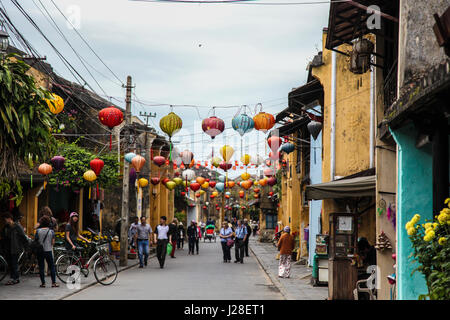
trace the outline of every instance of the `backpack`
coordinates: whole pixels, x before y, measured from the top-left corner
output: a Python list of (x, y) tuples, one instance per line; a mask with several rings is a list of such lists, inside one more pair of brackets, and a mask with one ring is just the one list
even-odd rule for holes
[[(44, 251), (44, 248), (42, 244), (40, 243), (39, 238), (40, 237), (36, 237), (31, 243), (30, 246), (31, 251), (36, 255), (42, 255)], [(50, 228), (49, 228), (43, 240), (44, 243), (50, 231)]]

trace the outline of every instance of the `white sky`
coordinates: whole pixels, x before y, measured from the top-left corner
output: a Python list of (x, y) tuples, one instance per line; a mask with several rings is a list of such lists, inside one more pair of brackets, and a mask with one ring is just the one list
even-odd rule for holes
[[(125, 82), (127, 74), (132, 76), (136, 95), (141, 101), (174, 104), (184, 104), (205, 106), (248, 105), (254, 110), (256, 103), (262, 102), (264, 112), (277, 113), (287, 107), (287, 97), (292, 88), (305, 84), (307, 64), (321, 48), (322, 30), (328, 23), (329, 4), (273, 6), (234, 4), (182, 4), (137, 2), (124, 0), (58, 0), (57, 3), (64, 13), (80, 23), (79, 31), (111, 69)], [(174, 139), (183, 142), (176, 146), (181, 150), (188, 148), (193, 151), (196, 160), (205, 160), (211, 151), (210, 138), (201, 132), (201, 119), (212, 115), (209, 108), (174, 108), (183, 120), (183, 130)], [(2, 1), (16, 26), (47, 61), (53, 66), (57, 73), (72, 81), (72, 76), (46, 42), (9, 1)], [(55, 45), (78, 70), (98, 94), (103, 94), (68, 46), (45, 19), (34, 3), (39, 4), (39, 0), (19, 1)], [(49, 0), (40, 0), (44, 5), (79, 53), (102, 73), (115, 80), (76, 35), (74, 31), (69, 29), (65, 21)], [(231, 129), (216, 138), (215, 153), (224, 142), (233, 146), (236, 151), (233, 160), (240, 160), (240, 136)], [(90, 70), (109, 96), (124, 101), (125, 91), (119, 85)], [(133, 114), (138, 115), (140, 111), (157, 112), (157, 117), (148, 123), (159, 130), (159, 119), (171, 111), (168, 106), (147, 107), (134, 102), (132, 106)], [(265, 144), (262, 133), (253, 132), (245, 136), (250, 155), (256, 156), (256, 143), (259, 135), (259, 154), (264, 156)], [(216, 110), (216, 115), (225, 120), (226, 127), (231, 127), (231, 120), (238, 108)], [(300, 0), (279, 0), (279, 2), (300, 2)], [(111, 101), (117, 104), (124, 105), (116, 100)], [(278, 0), (263, 0), (272, 3)]]

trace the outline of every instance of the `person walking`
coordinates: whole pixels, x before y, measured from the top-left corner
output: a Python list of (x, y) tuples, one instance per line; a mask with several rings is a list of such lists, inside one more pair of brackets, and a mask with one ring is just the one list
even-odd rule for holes
[(189, 253), (187, 254), (194, 254), (194, 248), (196, 240), (198, 236), (198, 230), (196, 226), (195, 227), (195, 222), (196, 221), (192, 220), (190, 225), (187, 230), (188, 242), (189, 249)]
[(291, 270), (291, 260), (292, 252), (295, 246), (294, 237), (290, 233), (290, 228), (291, 227), (287, 226), (283, 228), (284, 234), (280, 238), (278, 242), (278, 250), (280, 251), (279, 268), (278, 274), (280, 278), (289, 278)]
[(10, 268), (10, 275), (11, 279), (5, 285), (14, 285), (20, 282), (19, 278), (18, 265), (18, 260), (19, 256), (27, 245), (29, 244), (28, 238), (25, 234), (23, 229), (18, 223), (14, 222), (12, 214), (8, 212), (4, 212), (2, 216), (6, 224), (1, 233), (1, 238), (5, 244), (6, 258)]
[(182, 223), (180, 221), (178, 228), (177, 248), (183, 250), (184, 246), (185, 230), (185, 229)]
[(91, 242), (91, 241), (85, 238), (79, 233), (78, 225), (78, 220), (79, 216), (77, 212), (72, 212), (69, 217), (69, 221), (66, 225), (65, 230), (65, 239), (66, 241), (65, 246), (67, 250), (76, 250), (76, 245), (77, 238), (79, 238), (89, 243)]
[(252, 225), (253, 234), (254, 238), (257, 234), (258, 226), (256, 222), (257, 221), (253, 221), (253, 227)]
[(244, 244), (244, 248), (245, 256), (248, 257), (249, 257), (248, 251), (249, 239), (249, 238), (252, 233), (252, 229), (250, 225), (249, 224), (247, 219), (244, 219), (244, 225), (247, 229), (247, 237), (245, 239)]
[(146, 223), (146, 217), (142, 215), (141, 219), (141, 223), (136, 226), (136, 234), (134, 235), (136, 244), (137, 242), (139, 261), (139, 268), (142, 268), (148, 264), (149, 248), (149, 241), (151, 244), (151, 237), (152, 229), (150, 225)]
[(47, 265), (50, 272), (52, 283), (52, 287), (60, 287), (56, 282), (56, 278), (54, 261), (53, 254), (53, 246), (55, 242), (55, 232), (50, 228), (51, 222), (50, 217), (44, 214), (39, 221), (39, 229), (36, 230), (35, 239), (39, 241), (43, 248), (43, 251), (37, 253), (37, 257), (39, 268), (39, 273), (41, 281), (40, 288), (45, 288), (45, 260), (47, 263)]
[(245, 241), (248, 235), (246, 226), (243, 225), (241, 220), (237, 220), (237, 225), (235, 231), (235, 259), (234, 263), (238, 263), (239, 261), (242, 265), (244, 262), (244, 247)]
[(195, 240), (196, 253), (198, 256), (199, 252), (199, 242), (202, 237), (203, 231), (202, 233), (201, 227), (196, 224), (198, 223), (195, 223), (195, 225), (197, 229), (197, 236)]
[(175, 217), (170, 225), (169, 223), (169, 234), (171, 235), (171, 239), (172, 249), (170, 256), (172, 258), (176, 258), (174, 254), (177, 246), (178, 228), (178, 221)]
[(135, 253), (135, 249), (137, 248), (137, 244), (135, 238), (136, 233), (137, 235), (137, 227), (139, 224), (139, 219), (137, 216), (133, 218), (133, 222), (130, 227), (128, 233), (129, 241), (131, 248), (130, 253)]
[(228, 243), (228, 240), (232, 240), (233, 232), (233, 230), (229, 227), (227, 222), (223, 222), (219, 235), (221, 239), (221, 243), (223, 254), (223, 262), (226, 263), (230, 263), (231, 261), (231, 247)]
[(157, 256), (160, 266), (161, 269), (164, 268), (164, 264), (167, 251), (167, 246), (168, 242), (171, 242), (171, 236), (169, 233), (169, 227), (166, 223), (167, 219), (165, 216), (162, 216), (160, 220), (160, 224), (155, 228), (154, 239), (154, 240), (157, 245)]

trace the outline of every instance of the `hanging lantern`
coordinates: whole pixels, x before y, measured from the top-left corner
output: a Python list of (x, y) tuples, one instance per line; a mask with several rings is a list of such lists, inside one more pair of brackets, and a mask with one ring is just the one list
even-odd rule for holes
[(281, 146), (281, 150), (286, 153), (289, 154), (295, 150), (295, 145), (291, 143), (286, 143)]
[(259, 183), (256, 179), (254, 182), (255, 187), (256, 186), (260, 184)]
[[(46, 163), (42, 163), (38, 168), (39, 173), (45, 176), (45, 177), (53, 171), (53, 170), (52, 166)], [(45, 189), (47, 184), (47, 180), (44, 180), (44, 189)]]
[[(106, 126), (111, 130), (116, 126), (120, 125), (123, 121), (123, 113), (117, 108), (111, 106), (103, 109), (99, 111), (98, 116), (101, 123)], [(111, 152), (112, 144), (112, 133), (110, 133), (110, 150)]]
[(132, 165), (135, 169), (138, 174), (144, 165), (146, 161), (145, 158), (139, 155), (136, 155), (136, 156), (132, 158)]
[(218, 167), (219, 167), (221, 161), (219, 157), (214, 157), (212, 160), (212, 165), (217, 168)]
[(273, 169), (269, 168), (268, 168), (263, 171), (263, 172), (266, 177), (271, 177), (275, 174), (274, 173)]
[(148, 184), (148, 180), (144, 178), (140, 178), (138, 181), (139, 186), (142, 188), (146, 187)]
[(219, 176), (219, 181), (221, 182), (225, 182), (225, 176)]
[(190, 169), (187, 169), (183, 171), (182, 175), (183, 179), (191, 181), (189, 180), (191, 180), (195, 177), (195, 173), (194, 171)]
[(277, 179), (275, 177), (271, 177), (267, 180), (267, 184), (270, 186), (271, 186), (275, 185), (277, 183)]
[(242, 189), (240, 192), (239, 190), (239, 197), (242, 198), (244, 197), (245, 193)]
[(183, 181), (181, 178), (177, 177), (173, 178), (172, 181), (173, 181), (177, 184), (175, 185), (181, 185)]
[(55, 114), (59, 114), (64, 108), (64, 100), (59, 96), (53, 93), (51, 93), (49, 94), (53, 97), (50, 99), (45, 99), (46, 102), (49, 108), (51, 113)]
[(206, 189), (209, 188), (209, 184), (210, 186), (209, 182), (206, 182), (206, 181), (201, 185), (202, 189)]
[(259, 198), (259, 194), (254, 194), (253, 197), (255, 198)]
[[(86, 181), (91, 182), (95, 181), (98, 178), (93, 170), (87, 170), (83, 175), (83, 177)], [(89, 199), (91, 199), (91, 187), (89, 187)]]
[(215, 188), (216, 184), (216, 181), (210, 181), (209, 184), (210, 189), (211, 188)]
[(267, 194), (271, 197), (275, 194), (273, 193), (275, 192), (271, 191)]
[(152, 177), (150, 180), (151, 184), (155, 186), (159, 184), (160, 180), (160, 178), (156, 177)]
[(215, 191), (212, 193), (214, 196), (218, 196), (219, 192), (217, 191)]
[(65, 160), (65, 158), (61, 156), (56, 156), (51, 159), (51, 160), (53, 167), (55, 170), (55, 172), (57, 172), (61, 170), (64, 166)]
[(182, 120), (179, 116), (172, 112), (169, 113), (169, 114), (161, 118), (160, 122), (159, 124), (162, 131), (166, 133), (169, 137), (170, 138), (178, 132), (182, 127)]
[(230, 163), (228, 163), (224, 161), (223, 160), (220, 164), (220, 168), (225, 171), (228, 171), (232, 166), (232, 164)]
[(270, 148), (273, 152), (276, 152), (279, 148), (281, 146), (282, 140), (279, 136), (270, 136), (267, 140), (267, 142)]
[(166, 185), (168, 181), (169, 183), (170, 179), (166, 177), (162, 179), (161, 182), (163, 185)]
[(235, 182), (233, 181), (228, 181), (227, 186), (227, 188), (233, 188), (235, 186)]
[(180, 195), (184, 197), (186, 194), (187, 193), (183, 191), (179, 194), (182, 194)]
[(220, 191), (218, 192), (223, 192), (225, 187), (225, 184), (222, 182), (220, 182), (216, 184), (216, 190)]
[(252, 118), (247, 115), (247, 114), (243, 113), (238, 115), (232, 119), (232, 126), (234, 130), (238, 132), (241, 136), (241, 137), (245, 134), (251, 131), (255, 126), (255, 124)]
[(207, 134), (213, 139), (218, 135), (224, 131), (225, 127), (224, 121), (221, 119), (214, 116), (211, 117), (203, 120), (202, 123), (202, 130)]
[(181, 174), (179, 170), (178, 169), (175, 173), (174, 171), (174, 176), (177, 177), (179, 177)]
[(255, 192), (253, 193), (259, 193), (260, 191), (260, 189), (259, 188), (255, 188), (253, 191)]
[(259, 181), (259, 185), (264, 186), (267, 184), (267, 179), (260, 179)]
[(166, 158), (162, 156), (155, 156), (153, 159), (153, 163), (159, 167), (163, 166), (166, 162)]
[(195, 197), (199, 198), (201, 196), (200, 193), (196, 193), (195, 196)]
[[(265, 133), (272, 128), (275, 124), (275, 119), (273, 115), (262, 111), (253, 117), (254, 125), (255, 129), (261, 131)], [(258, 104), (261, 105), (261, 110), (262, 108), (262, 104)]]
[(100, 173), (104, 166), (104, 161), (103, 161), (100, 159), (96, 158), (90, 161), (90, 168), (94, 171), (97, 176), (101, 174)]
[(200, 189), (200, 187), (201, 187), (199, 183), (195, 182), (193, 183), (191, 183), (190, 186), (191, 190), (195, 191), (194, 192)]
[(187, 168), (190, 165), (193, 160), (193, 154), (192, 152), (188, 150), (184, 150), (184, 151), (180, 153), (180, 156), (182, 160), (182, 162)]
[(205, 178), (201, 177), (197, 177), (196, 180), (196, 182), (200, 184), (201, 185), (206, 181)]
[(250, 163), (251, 159), (250, 155), (246, 154), (241, 157), (241, 161), (244, 165), (248, 166), (247, 165)]
[(245, 180), (247, 181), (242, 181), (240, 184), (240, 186), (246, 190), (248, 190), (253, 184), (254, 183), (250, 180)]
[(168, 180), (170, 181), (166, 182), (165, 187), (171, 191), (172, 190), (176, 187), (176, 183), (172, 181)]
[(132, 162), (132, 160), (136, 155), (137, 154), (131, 152), (126, 154), (125, 155), (124, 157), (127, 162), (130, 163)]
[(231, 146), (227, 145), (223, 145), (225, 146), (221, 147), (220, 152), (224, 161), (227, 162), (229, 162), (231, 159), (234, 153), (234, 149)]
[(205, 191), (203, 190), (201, 190), (199, 191), (200, 195), (206, 194), (205, 193)]
[(307, 126), (308, 130), (312, 136), (314, 140), (316, 140), (322, 129), (322, 123), (314, 120), (313, 120), (309, 122)]
[(250, 174), (246, 172), (242, 173), (241, 176), (242, 180), (248, 180), (250, 178)]
[(225, 198), (228, 199), (230, 198), (230, 195), (225, 195)]

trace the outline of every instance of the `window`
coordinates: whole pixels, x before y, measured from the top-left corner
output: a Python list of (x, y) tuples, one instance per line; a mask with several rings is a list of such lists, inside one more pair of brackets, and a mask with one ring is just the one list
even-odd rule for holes
[(275, 229), (277, 222), (277, 215), (273, 213), (267, 213), (266, 216), (266, 229)]

